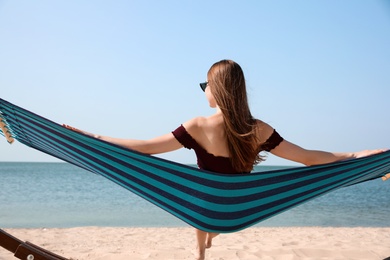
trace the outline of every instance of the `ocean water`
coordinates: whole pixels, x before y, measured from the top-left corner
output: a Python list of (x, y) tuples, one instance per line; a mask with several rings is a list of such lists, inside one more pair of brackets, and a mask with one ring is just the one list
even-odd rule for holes
[[(178, 227), (187, 226), (187, 224), (143, 199), (98, 175), (93, 174), (66, 163), (22, 163), (0, 162), (0, 228), (29, 228), (98, 226), (137, 227)], [(314, 226), (353, 227), (357, 226), (374, 227), (390, 227), (390, 181), (384, 182), (379, 179), (335, 191), (287, 211), (260, 223), (256, 226)], [(282, 167), (260, 166), (255, 170), (268, 170)]]

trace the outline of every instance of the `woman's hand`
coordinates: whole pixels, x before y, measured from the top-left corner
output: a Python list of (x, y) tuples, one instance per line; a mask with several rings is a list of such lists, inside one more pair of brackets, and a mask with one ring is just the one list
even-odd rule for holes
[(357, 158), (359, 158), (372, 155), (384, 152), (388, 150), (389, 149), (376, 149), (374, 150), (365, 150), (358, 152), (354, 153), (354, 157)]
[(73, 131), (81, 133), (95, 138), (99, 138), (99, 136), (92, 133), (87, 132), (71, 126), (64, 124), (62, 126)]

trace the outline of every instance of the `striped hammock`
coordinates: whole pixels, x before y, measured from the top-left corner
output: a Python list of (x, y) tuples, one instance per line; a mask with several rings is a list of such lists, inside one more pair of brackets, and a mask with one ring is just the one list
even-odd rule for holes
[(229, 175), (209, 172), (144, 154), (72, 131), (60, 125), (8, 102), (0, 99), (0, 118), (2, 133), (10, 143), (15, 139), (26, 145), (97, 174), (101, 175), (147, 200), (177, 217), (192, 226), (205, 231), (225, 233), (241, 230), (307, 201), (336, 189), (380, 177), (386, 178), (385, 174), (390, 172), (390, 151), (369, 157), (310, 167), (299, 167), (247, 174)]

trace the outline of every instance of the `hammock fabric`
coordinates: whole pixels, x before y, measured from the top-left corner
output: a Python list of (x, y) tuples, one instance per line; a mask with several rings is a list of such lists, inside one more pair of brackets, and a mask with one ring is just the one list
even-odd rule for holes
[(2, 118), (3, 132), (9, 142), (15, 138), (21, 143), (63, 160), (97, 174), (101, 175), (160, 207), (194, 227), (205, 231), (225, 233), (241, 230), (309, 200), (339, 188), (355, 184), (383, 176), (390, 171), (390, 151), (368, 157), (329, 164), (307, 167), (299, 167), (247, 174), (228, 175), (209, 172), (130, 150), (71, 130), (1, 99), (0, 100), (0, 114)]

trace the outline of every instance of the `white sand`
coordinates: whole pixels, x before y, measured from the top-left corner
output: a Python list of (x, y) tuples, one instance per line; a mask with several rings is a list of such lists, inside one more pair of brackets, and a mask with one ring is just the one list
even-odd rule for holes
[[(214, 239), (213, 248), (206, 250), (206, 259), (231, 260), (237, 259), (248, 260), (254, 259), (293, 260), (312, 260), (327, 259), (331, 260), (346, 259), (382, 260), (390, 256), (390, 228), (334, 228), (290, 227), (288, 228), (250, 228), (236, 233), (220, 235)], [(194, 230), (190, 228), (118, 228), (82, 227), (81, 228), (53, 229), (5, 229), (5, 231), (24, 241), (29, 241), (44, 248), (68, 258), (77, 259), (125, 260), (150, 259), (194, 259), (195, 239)], [(0, 247), (0, 260), (14, 259), (13, 254)]]

